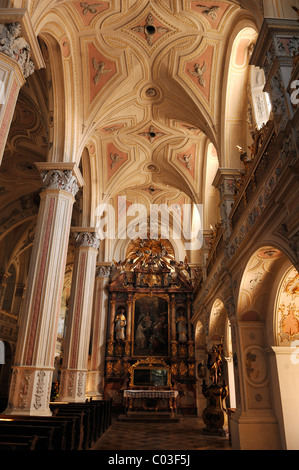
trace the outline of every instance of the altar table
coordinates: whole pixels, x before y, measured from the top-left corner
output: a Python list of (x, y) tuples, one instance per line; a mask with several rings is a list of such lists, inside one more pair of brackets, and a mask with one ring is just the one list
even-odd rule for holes
[[(179, 392), (176, 390), (131, 390), (127, 389), (129, 390), (124, 390), (124, 395), (125, 401), (126, 411), (133, 409), (134, 405), (134, 399), (142, 399), (144, 403), (148, 399), (153, 399), (157, 400), (157, 405), (154, 407), (155, 411), (158, 409), (158, 405), (159, 401), (164, 399), (168, 400), (168, 404), (171, 411), (172, 412), (177, 410), (177, 397)], [(143, 403), (143, 410), (149, 409)]]

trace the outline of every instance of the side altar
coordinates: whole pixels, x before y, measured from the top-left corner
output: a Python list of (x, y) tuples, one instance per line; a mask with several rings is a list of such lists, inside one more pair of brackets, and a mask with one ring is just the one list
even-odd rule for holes
[(190, 414), (196, 414), (195, 364), (193, 327), (190, 320), (192, 313), (192, 295), (193, 289), (190, 269), (186, 261), (180, 263), (175, 260), (173, 248), (168, 240), (137, 239), (130, 244), (125, 261), (115, 263), (108, 288), (109, 294), (109, 315), (105, 364), (105, 398), (112, 398), (114, 408), (132, 407), (137, 396), (143, 400), (143, 406), (148, 407), (152, 398), (152, 410), (158, 400), (160, 409), (163, 400), (170, 408)]
[(130, 379), (129, 388), (124, 390), (125, 408), (126, 413), (135, 409), (141, 409), (145, 411), (157, 411), (164, 408), (168, 406), (169, 411), (173, 413), (177, 411), (177, 399), (179, 392), (173, 388), (171, 380), (171, 372), (170, 368), (163, 359), (149, 357), (144, 360), (140, 360), (131, 366), (130, 371)]

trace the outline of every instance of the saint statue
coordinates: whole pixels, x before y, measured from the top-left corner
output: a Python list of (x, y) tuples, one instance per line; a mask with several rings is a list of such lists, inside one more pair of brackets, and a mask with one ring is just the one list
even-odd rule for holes
[(123, 307), (121, 307), (118, 312), (115, 318), (115, 339), (118, 340), (125, 340), (125, 334), (126, 318), (124, 314), (125, 310)]
[(187, 320), (182, 310), (181, 313), (177, 319), (177, 321), (178, 341), (181, 343), (186, 343), (187, 341)]
[(214, 385), (218, 385), (219, 378), (222, 374), (222, 359), (221, 355), (222, 351), (222, 345), (217, 345), (219, 346), (213, 346), (212, 350), (209, 356), (209, 363), (210, 377)]

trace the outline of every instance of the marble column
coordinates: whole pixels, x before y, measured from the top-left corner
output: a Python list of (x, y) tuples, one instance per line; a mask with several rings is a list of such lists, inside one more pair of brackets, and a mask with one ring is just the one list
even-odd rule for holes
[(104, 395), (104, 380), (105, 362), (106, 340), (108, 309), (108, 295), (107, 286), (109, 282), (110, 274), (110, 266), (104, 265), (97, 265), (95, 279), (92, 326), (91, 331), (91, 352), (90, 363), (87, 378), (86, 391), (86, 395), (94, 398), (95, 399), (103, 399)]
[(86, 381), (91, 323), (93, 294), (97, 254), (98, 254), (99, 240), (94, 229), (86, 228), (72, 229), (76, 243), (76, 247), (70, 299), (68, 320), (66, 331), (65, 345), (61, 375), (61, 380), (58, 400), (72, 402), (85, 402), (85, 397)]
[(51, 415), (49, 405), (59, 318), (61, 297), (62, 294), (72, 212), (75, 196), (79, 187), (83, 182), (81, 175), (74, 163), (38, 163), (37, 167), (41, 173), (44, 188), (40, 196), (41, 200), (31, 258), (20, 326), (12, 374), (8, 406), (4, 413), (19, 415)]

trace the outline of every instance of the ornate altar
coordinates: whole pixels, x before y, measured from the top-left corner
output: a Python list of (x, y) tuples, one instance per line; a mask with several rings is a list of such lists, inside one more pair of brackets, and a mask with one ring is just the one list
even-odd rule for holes
[[(190, 413), (194, 413), (196, 409), (195, 396), (195, 365), (193, 331), (191, 320), (193, 287), (190, 278), (190, 272), (187, 262), (176, 262), (173, 249), (168, 240), (139, 239), (131, 242), (126, 260), (122, 262), (114, 263), (109, 286), (109, 316), (107, 338), (105, 381), (105, 395), (113, 399), (114, 405), (121, 405), (124, 391), (135, 389), (137, 376), (132, 383), (131, 371), (139, 371), (141, 381), (142, 372), (135, 365), (148, 358), (162, 360), (169, 371), (167, 388), (179, 391), (173, 398), (178, 399), (178, 407), (183, 408)], [(153, 386), (157, 390), (154, 380), (162, 380), (162, 376), (154, 372), (147, 377), (151, 380), (141, 388), (145, 394), (145, 386), (149, 392)], [(132, 393), (126, 392), (127, 397), (133, 397)]]
[(161, 409), (161, 402), (165, 407), (165, 402), (171, 412), (175, 412), (177, 409), (177, 397), (179, 392), (173, 389), (171, 378), (171, 371), (170, 366), (167, 365), (163, 359), (149, 357), (144, 360), (139, 360), (130, 367), (129, 371), (130, 377), (129, 388), (124, 391), (124, 395), (126, 412), (141, 407), (144, 411)]

